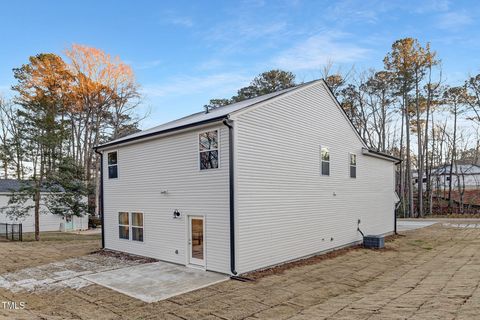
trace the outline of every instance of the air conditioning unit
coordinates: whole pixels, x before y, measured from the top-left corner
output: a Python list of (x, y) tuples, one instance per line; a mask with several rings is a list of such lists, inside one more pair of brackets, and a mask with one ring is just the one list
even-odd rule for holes
[(384, 236), (378, 235), (368, 235), (363, 237), (363, 244), (365, 248), (375, 248), (377, 249), (384, 248)]

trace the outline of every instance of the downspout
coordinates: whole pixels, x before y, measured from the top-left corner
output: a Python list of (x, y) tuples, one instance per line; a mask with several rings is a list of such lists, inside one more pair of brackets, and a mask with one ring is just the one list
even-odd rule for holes
[(105, 233), (104, 216), (104, 195), (103, 174), (103, 153), (98, 151), (95, 147), (94, 149), (95, 153), (99, 154), (100, 156), (100, 190), (99, 199), (101, 223), (102, 227), (101, 233), (102, 241), (102, 248), (105, 248), (105, 238), (104, 231)]
[(236, 268), (235, 253), (235, 221), (234, 190), (234, 165), (233, 130), (232, 121), (228, 117), (223, 120), (223, 124), (229, 128), (229, 198), (230, 220), (230, 269), (232, 274), (235, 275), (237, 274)]
[[(396, 215), (399, 205), (400, 207), (401, 201), (400, 197), (398, 197), (399, 199), (397, 203), (395, 204), (394, 217), (394, 235), (396, 235), (398, 234), (397, 229), (397, 213)], [(398, 160), (400, 161), (394, 162), (395, 166), (398, 166), (402, 161), (403, 160)]]

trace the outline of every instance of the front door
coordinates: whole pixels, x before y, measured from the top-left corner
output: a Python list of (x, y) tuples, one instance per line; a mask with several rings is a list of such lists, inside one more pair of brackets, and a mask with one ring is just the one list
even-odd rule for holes
[(204, 218), (200, 216), (189, 216), (189, 237), (188, 242), (189, 246), (189, 264), (205, 267), (205, 229)]

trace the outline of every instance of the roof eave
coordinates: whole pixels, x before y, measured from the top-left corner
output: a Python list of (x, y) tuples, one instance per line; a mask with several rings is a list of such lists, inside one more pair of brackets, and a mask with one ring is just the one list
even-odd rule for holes
[(175, 132), (191, 128), (221, 121), (227, 118), (229, 118), (229, 114), (227, 114), (197, 122), (171, 128), (142, 135), (129, 138), (118, 141), (115, 141), (96, 146), (92, 149), (99, 151), (98, 150), (110, 148), (116, 146), (148, 139), (153, 137)]
[(368, 148), (362, 148), (362, 154), (365, 155), (374, 157), (385, 160), (393, 162), (396, 164), (398, 164), (402, 162), (402, 160), (401, 159), (391, 155), (381, 152)]

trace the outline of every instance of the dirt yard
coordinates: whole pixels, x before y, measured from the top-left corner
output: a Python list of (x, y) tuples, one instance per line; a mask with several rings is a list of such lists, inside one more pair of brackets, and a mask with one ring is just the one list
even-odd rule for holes
[[(427, 228), (410, 231), (388, 243), (385, 250), (376, 251), (359, 248), (324, 259), (315, 259), (273, 272), (258, 273), (254, 282), (227, 281), (213, 286), (156, 303), (148, 304), (97, 285), (91, 285), (77, 289), (72, 288), (36, 293), (23, 292), (13, 293), (9, 290), (0, 289), (0, 301), (26, 302), (25, 310), (3, 310), (0, 303), (0, 318), (11, 319), (230, 319), (441, 319), (480, 319), (480, 228), (460, 228), (439, 224)], [(53, 241), (46, 242), (0, 243), (0, 274), (69, 258), (80, 257), (98, 249), (99, 242), (95, 240)]]

